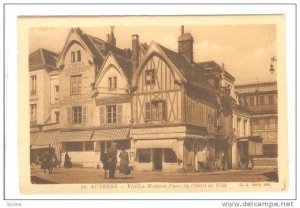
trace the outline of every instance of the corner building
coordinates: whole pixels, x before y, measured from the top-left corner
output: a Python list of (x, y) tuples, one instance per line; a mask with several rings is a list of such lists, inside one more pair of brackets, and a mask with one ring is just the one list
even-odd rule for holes
[(221, 76), (214, 76), (210, 79), (206, 78), (208, 71), (202, 67), (200, 63), (193, 62), (193, 37), (188, 33), (184, 33), (184, 28), (182, 28), (182, 33), (178, 40), (178, 52), (172, 51), (153, 41), (143, 57), (137, 69), (134, 69), (132, 108), (134, 109), (133, 114), (133, 128), (132, 133), (133, 145), (136, 155), (135, 169), (140, 170), (173, 172), (180, 171), (194, 171), (195, 167), (195, 156), (198, 151), (202, 150), (205, 146), (209, 147), (213, 160), (217, 159), (221, 151), (224, 155), (228, 166), (230, 162), (230, 150), (228, 142), (232, 131), (232, 111), (231, 109), (232, 97), (221, 88)]

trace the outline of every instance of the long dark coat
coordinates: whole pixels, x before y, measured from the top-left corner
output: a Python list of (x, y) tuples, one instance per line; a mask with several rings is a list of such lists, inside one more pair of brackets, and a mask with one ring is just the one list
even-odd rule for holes
[(123, 151), (119, 154), (120, 160), (121, 158), (120, 162), (120, 166), (119, 170), (121, 174), (122, 173), (126, 175), (128, 175), (130, 171), (129, 170), (129, 157), (127, 152)]

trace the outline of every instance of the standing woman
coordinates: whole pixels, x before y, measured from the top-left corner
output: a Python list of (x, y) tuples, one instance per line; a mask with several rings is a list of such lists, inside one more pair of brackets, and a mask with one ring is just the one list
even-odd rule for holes
[(130, 174), (129, 163), (129, 157), (127, 152), (126, 152), (124, 147), (120, 150), (122, 150), (119, 155), (120, 159), (120, 167), (119, 172), (125, 174), (123, 175), (128, 175)]

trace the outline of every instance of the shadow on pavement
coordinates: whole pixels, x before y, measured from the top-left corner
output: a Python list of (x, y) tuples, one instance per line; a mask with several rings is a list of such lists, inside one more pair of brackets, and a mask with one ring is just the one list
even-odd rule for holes
[(34, 184), (58, 184), (55, 182), (46, 180), (35, 176), (31, 176), (31, 183)]
[(267, 179), (267, 181), (271, 181), (278, 182), (278, 172), (276, 171), (271, 171), (267, 172), (263, 173), (263, 174)]

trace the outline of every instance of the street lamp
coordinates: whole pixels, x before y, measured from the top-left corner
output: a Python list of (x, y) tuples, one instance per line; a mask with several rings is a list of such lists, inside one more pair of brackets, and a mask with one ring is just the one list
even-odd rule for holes
[(275, 62), (278, 60), (274, 57), (271, 58), (270, 71), (272, 73), (274, 73), (275, 69), (274, 68), (274, 62)]

